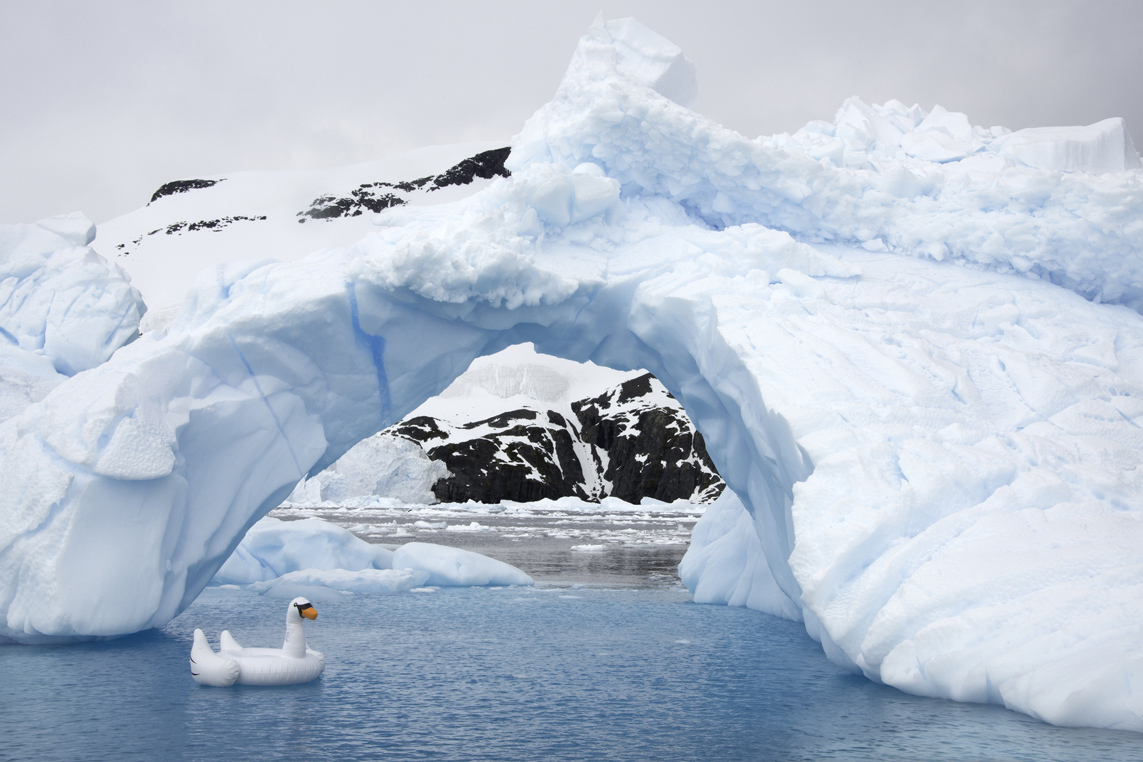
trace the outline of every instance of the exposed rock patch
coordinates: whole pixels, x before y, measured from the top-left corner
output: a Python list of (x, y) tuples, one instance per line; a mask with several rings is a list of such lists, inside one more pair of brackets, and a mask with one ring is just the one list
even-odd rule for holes
[(211, 187), (224, 180), (191, 179), (168, 182), (161, 186), (152, 196), (148, 205), (160, 198), (197, 189), (202, 189)]
[(681, 498), (705, 502), (715, 499), (725, 487), (707, 453), (702, 439), (676, 401), (650, 373), (616, 386), (599, 396), (571, 403), (575, 418), (570, 420), (555, 410), (540, 411), (524, 408), (456, 426), (427, 416), (412, 418), (385, 431), (381, 436), (401, 437), (419, 444), (430, 459), (445, 464), (449, 474), (433, 483), (432, 492), (441, 502), (528, 502), (546, 498), (575, 497), (594, 501), (611, 495), (636, 504), (645, 496), (668, 502)]
[(429, 192), (453, 185), (468, 185), (476, 178), (489, 179), (498, 176), (507, 177), (511, 174), (504, 165), (510, 153), (510, 148), (505, 147), (480, 153), (464, 160), (440, 174), (395, 183), (383, 182), (364, 183), (342, 195), (331, 194), (320, 196), (311, 203), (310, 208), (297, 213), (299, 224), (311, 219), (328, 219), (359, 216), (367, 211), (377, 213), (391, 207), (407, 204), (407, 199), (398, 194), (406, 195), (422, 189)]

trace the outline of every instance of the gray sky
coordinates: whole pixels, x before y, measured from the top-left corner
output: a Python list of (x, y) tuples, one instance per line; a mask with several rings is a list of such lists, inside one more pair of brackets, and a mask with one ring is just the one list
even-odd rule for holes
[(390, 3), (373, 0), (198, 0), (191, 2), (101, 0), (0, 0), (0, 222), (25, 222), (80, 209), (97, 223), (134, 209), (167, 180), (249, 169), (320, 167), (379, 158), (426, 144), (509, 139), (529, 115), (552, 96), (578, 40), (601, 8), (608, 19), (632, 15), (681, 46), (698, 68), (702, 114), (749, 136), (795, 130), (810, 119), (829, 119), (850, 94), (874, 103), (892, 99), (966, 112), (973, 123), (1011, 127), (1086, 124), (1112, 116), (1124, 116), (1139, 148), (1143, 146), (1143, 2), (1053, 2), (1044, 0), (1003, 2), (665, 2), (596, 0)]

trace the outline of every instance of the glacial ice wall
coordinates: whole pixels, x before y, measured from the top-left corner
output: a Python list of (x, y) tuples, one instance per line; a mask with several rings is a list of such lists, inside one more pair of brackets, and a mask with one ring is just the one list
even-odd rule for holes
[[(298, 262), (218, 267), (202, 275), (165, 336), (145, 335), (100, 366), (68, 378), (0, 430), (0, 637), (27, 642), (121, 634), (165, 623), (188, 605), (233, 551), (248, 528), (309, 475), (446, 387), (476, 357), (528, 340), (543, 352), (625, 369), (646, 367), (682, 402), (741, 507), (729, 500), (694, 552), (721, 542), (742, 560), (738, 573), (717, 553), (694, 565), (695, 593), (802, 618), (830, 658), (879, 681), (922, 695), (999, 703), (1053, 722), (1143, 730), (1143, 438), (1143, 319), (1135, 310), (1082, 297), (1135, 304), (1143, 253), (1139, 162), (1124, 137), (1122, 173), (1038, 169), (992, 148), (1004, 131), (954, 134), (959, 118), (917, 112), (896, 148), (882, 134), (851, 150), (849, 120), (832, 127), (843, 147), (815, 159), (805, 135), (751, 141), (714, 125), (674, 101), (692, 95), (678, 49), (633, 22), (598, 24), (583, 40), (555, 99), (530, 121), (512, 149), (512, 176), (455, 205), (386, 211), (378, 231), (348, 249), (318, 252)], [(924, 152), (928, 142), (953, 152), (962, 137), (974, 151), (961, 158)], [(910, 138), (927, 121), (949, 135)]]

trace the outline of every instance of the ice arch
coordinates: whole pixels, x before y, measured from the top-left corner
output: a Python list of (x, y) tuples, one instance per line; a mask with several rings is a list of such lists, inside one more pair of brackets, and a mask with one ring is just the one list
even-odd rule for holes
[[(1128, 308), (1086, 301), (1074, 291), (1133, 303), (1141, 282), (1138, 171), (1098, 177), (1022, 173), (1011, 187), (978, 169), (960, 174), (877, 154), (888, 170), (846, 168), (808, 155), (789, 141), (750, 141), (711, 124), (673, 100), (694, 94), (678, 50), (636, 26), (606, 24), (586, 37), (555, 100), (532, 120), (514, 146), (513, 174), (457, 206), (388, 210), (379, 231), (348, 250), (319, 252), (299, 262), (214, 270), (200, 279), (166, 336), (145, 335), (96, 368), (74, 375), (0, 431), (0, 638), (28, 641), (121, 634), (166, 622), (195, 597), (250, 525), (283, 498), (300, 476), (322, 468), (354, 444), (440, 391), (477, 356), (521, 340), (570, 359), (653, 370), (683, 404), (749, 517), (731, 528), (752, 531), (774, 585), (761, 605), (804, 620), (835, 661), (913, 693), (1005, 704), (1054, 722), (1143, 729), (1143, 559), (1143, 317)], [(709, 567), (723, 574), (744, 545), (724, 525), (706, 533)]]
[[(711, 439), (711, 451), (734, 487), (755, 506), (775, 558), (785, 558), (793, 545), (786, 521), (794, 482), (808, 475), (811, 465), (780, 417), (768, 412), (740, 356), (720, 342), (710, 306), (680, 303), (645, 288), (665, 270), (661, 256), (650, 268), (639, 266), (647, 251), (637, 248), (630, 257), (608, 257), (608, 266), (635, 265), (627, 274), (576, 284), (550, 303), (518, 304), (484, 295), (459, 303), (429, 299), (408, 288), (378, 283), (378, 273), (361, 251), (325, 253), (297, 262), (205, 277), (166, 338), (147, 336), (116, 355), (113, 361), (61, 386), (8, 429), (2, 466), (9, 517), (0, 562), (6, 579), (4, 636), (19, 640), (121, 634), (165, 623), (190, 603), (232, 551), (248, 527), (283, 499), (302, 475), (319, 471), (361, 439), (395, 421), (447, 386), (475, 357), (527, 340), (548, 353), (625, 368), (647, 367), (664, 380)], [(759, 229), (754, 235), (787, 251), (798, 248), (786, 236)], [(800, 590), (786, 567), (778, 576), (795, 601)], [(685, 257), (686, 248), (665, 240), (655, 244)], [(529, 273), (517, 272), (509, 282), (524, 282)], [(532, 276), (555, 278), (536, 267)]]

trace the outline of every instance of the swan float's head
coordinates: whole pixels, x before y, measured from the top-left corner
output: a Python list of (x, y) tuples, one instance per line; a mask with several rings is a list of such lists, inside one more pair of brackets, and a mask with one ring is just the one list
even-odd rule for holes
[(290, 602), (290, 613), (296, 613), (301, 618), (312, 620), (316, 619), (318, 615), (316, 610), (310, 602), (305, 597), (299, 597)]

